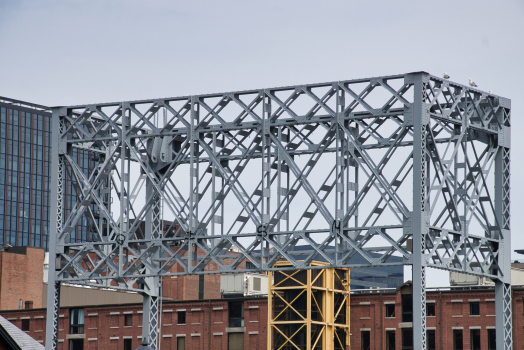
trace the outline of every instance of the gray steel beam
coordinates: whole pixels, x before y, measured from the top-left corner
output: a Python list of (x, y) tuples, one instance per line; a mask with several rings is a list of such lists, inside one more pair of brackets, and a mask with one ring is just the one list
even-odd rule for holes
[[(143, 311), (142, 336), (142, 343), (146, 343), (154, 349), (157, 349), (159, 340), (158, 337), (160, 324), (159, 323), (159, 301), (161, 296), (159, 294), (160, 288), (158, 276), (152, 276), (142, 278)], [(152, 208), (146, 216), (145, 225), (145, 239), (149, 241), (155, 241), (159, 239), (163, 230), (161, 219), (161, 205), (160, 196), (149, 178), (146, 181), (146, 198), (152, 202)], [(152, 273), (156, 274), (158, 266), (156, 262), (160, 257), (160, 250), (155, 248), (151, 256), (150, 264), (154, 266), (155, 272), (151, 271), (151, 268), (145, 267), (143, 275), (147, 275)]]
[[(399, 75), (238, 92), (54, 108), (55, 119), (62, 118), (63, 125), (53, 136), (53, 167), (67, 169), (79, 199), (67, 213), (60, 208), (52, 218), (51, 251), (61, 260), (49, 296), (60, 283), (88, 284), (140, 292), (144, 295), (144, 338), (155, 345), (158, 327), (159, 277), (239, 271), (240, 264), (250, 260), (257, 270), (310, 269), (304, 263), (318, 258), (329, 262), (329, 267), (349, 267), (413, 265), (414, 331), (415, 348), (425, 349), (425, 282), (427, 266), (492, 278), (497, 281), (497, 326), (505, 332), (496, 339), (507, 347), (512, 332), (504, 328), (511, 316), (509, 285), (510, 248), (509, 197), (510, 100), (435, 77), (423, 72)], [(70, 243), (68, 238), (82, 218), (93, 220), (92, 203), (99, 207), (100, 216), (95, 228), (100, 235), (94, 242)], [(71, 154), (72, 148), (93, 154), (99, 159), (89, 174)], [(165, 233), (159, 218), (172, 221), (172, 231)], [(64, 199), (59, 186), (53, 186), (59, 207)], [(275, 260), (288, 260), (292, 267), (274, 267)], [(299, 255), (293, 248), (298, 245), (309, 245), (308, 251)], [(49, 333), (53, 318), (57, 318), (57, 310), (48, 310)], [(349, 263), (359, 253), (366, 262)], [(217, 272), (205, 268), (210, 262), (216, 262)], [(57, 172), (51, 181), (54, 185), (62, 181)], [(107, 196), (117, 202), (112, 207)], [(412, 239), (413, 252), (407, 248)], [(141, 222), (147, 222), (143, 233)]]
[[(496, 321), (496, 341), (498, 349), (513, 350), (512, 324), (512, 302), (511, 279), (511, 254), (510, 207), (510, 144), (509, 140), (503, 140), (504, 135), (500, 135), (499, 146), (495, 158), (495, 199), (496, 217), (500, 225), (500, 229), (496, 234), (502, 239), (498, 246), (498, 258), (497, 264), (500, 268), (499, 276), (495, 281), (495, 299)], [(504, 118), (504, 124), (508, 129), (510, 126), (509, 115)]]
[(428, 81), (428, 74), (417, 74), (413, 76), (414, 86), (413, 123), (413, 205), (411, 220), (411, 225), (413, 244), (413, 279), (413, 337), (414, 341), (413, 346), (417, 349), (426, 350), (427, 346), (426, 339), (426, 273), (425, 240), (426, 236), (429, 232), (427, 187), (428, 173), (426, 148), (427, 134), (427, 130), (429, 122), (429, 117), (422, 99), (423, 83)]
[[(58, 342), (60, 295), (60, 282), (57, 281), (56, 275), (56, 271), (60, 269), (56, 264), (61, 262), (61, 254), (63, 250), (59, 245), (57, 234), (50, 234), (49, 241), (48, 289), (46, 317), (46, 331), (45, 342), (46, 350), (56, 350)], [(62, 229), (63, 215), (63, 191), (64, 185), (63, 181), (64, 173), (64, 160), (61, 154), (64, 150), (59, 151), (59, 135), (63, 129), (59, 110), (55, 109), (52, 116), (52, 135), (51, 144), (52, 148), (51, 159), (51, 177), (50, 182), (51, 192), (50, 203), (56, 199), (56, 205), (50, 205), (50, 233), (58, 232)]]

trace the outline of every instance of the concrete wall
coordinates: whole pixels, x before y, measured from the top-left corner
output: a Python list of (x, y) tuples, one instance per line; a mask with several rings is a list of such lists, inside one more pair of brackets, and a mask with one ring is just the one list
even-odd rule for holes
[(511, 284), (514, 285), (523, 286), (524, 284), (524, 269), (512, 267), (511, 270)]
[[(449, 273), (450, 279), (450, 285), (454, 286), (483, 285), (489, 285), (494, 286), (494, 282), (489, 278), (484, 277), (480, 277), (459, 272), (453, 272), (455, 271)], [(511, 263), (511, 284), (517, 286), (524, 286), (524, 263)]]
[[(141, 303), (143, 301), (143, 297), (137, 293), (132, 293), (107, 290), (101, 290), (97, 289), (65, 285), (61, 285), (60, 303), (60, 307), (73, 307), (89, 305), (104, 305), (127, 304)], [(47, 308), (47, 289), (48, 285), (44, 283), (42, 306), (40, 307)]]

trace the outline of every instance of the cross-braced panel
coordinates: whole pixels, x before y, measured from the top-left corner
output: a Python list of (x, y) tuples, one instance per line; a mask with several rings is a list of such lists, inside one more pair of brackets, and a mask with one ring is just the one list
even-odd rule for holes
[[(506, 200), (499, 220), (494, 195), (496, 190), (495, 159), (498, 152), (509, 152), (510, 107), (508, 100), (422, 73), (228, 93), (55, 108), (54, 114), (66, 127), (59, 137), (59, 158), (65, 163), (79, 198), (64, 215), (64, 225), (59, 229), (57, 250), (62, 258), (58, 280), (140, 290), (148, 289), (147, 276), (213, 273), (244, 271), (245, 262), (251, 262), (255, 270), (276, 270), (275, 262), (284, 259), (292, 264), (278, 269), (309, 269), (312, 260), (324, 260), (332, 267), (342, 267), (411, 264), (413, 260), (411, 239), (421, 231), (412, 228), (413, 203), (418, 201), (428, 223), (422, 234), (423, 265), (499, 278), (504, 274), (499, 265), (499, 247), (509, 229), (509, 173), (504, 178)], [(90, 242), (70, 243), (68, 236), (83, 219), (93, 223), (94, 236)], [(414, 112), (414, 76), (422, 76), (422, 113)], [(87, 153), (96, 165), (87, 171), (71, 154), (75, 148)], [(413, 144), (414, 118), (422, 118), (423, 144)], [(413, 171), (422, 173), (422, 197), (413, 199)], [(425, 158), (423, 166), (413, 170), (413, 150), (420, 146)], [(366, 262), (355, 264), (351, 258), (362, 255)], [(217, 264), (218, 270), (205, 269), (211, 261)], [(310, 250), (295, 250), (300, 245), (308, 245)]]

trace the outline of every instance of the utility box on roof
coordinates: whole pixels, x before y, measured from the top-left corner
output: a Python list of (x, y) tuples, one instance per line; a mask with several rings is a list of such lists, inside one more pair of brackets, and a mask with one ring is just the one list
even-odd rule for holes
[(268, 291), (268, 276), (263, 274), (243, 273), (239, 273), (235, 274), (225, 274), (221, 275), (220, 289), (221, 293), (224, 297), (245, 296), (267, 295)]

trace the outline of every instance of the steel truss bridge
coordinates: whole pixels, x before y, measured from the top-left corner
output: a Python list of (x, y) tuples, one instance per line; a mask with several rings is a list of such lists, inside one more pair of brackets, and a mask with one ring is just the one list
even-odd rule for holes
[[(368, 267), (400, 264), (413, 266), (413, 322), (414, 348), (426, 350), (426, 271), (428, 267), (489, 277), (495, 281), (497, 344), (498, 349), (512, 349), (510, 270), (510, 100), (421, 72), (400, 75), (224, 93), (53, 108), (52, 198), (57, 198), (56, 206), (51, 205), (51, 226), (50, 251), (56, 253), (56, 259), (50, 259), (46, 349), (57, 349), (60, 283), (69, 283), (136, 291), (144, 295), (143, 340), (157, 348), (160, 276), (244, 272), (246, 261), (257, 271), (318, 268), (309, 265), (312, 260), (328, 261), (327, 267)], [(80, 222), (91, 224), (92, 238), (81, 244), (71, 238)], [(66, 209), (65, 181), (72, 181), (78, 198)], [(80, 164), (74, 150), (88, 155), (92, 165)], [(367, 263), (351, 264), (350, 258), (360, 254)], [(297, 255), (295, 246), (309, 245), (310, 249)], [(289, 261), (290, 267), (275, 267), (276, 261)]]

